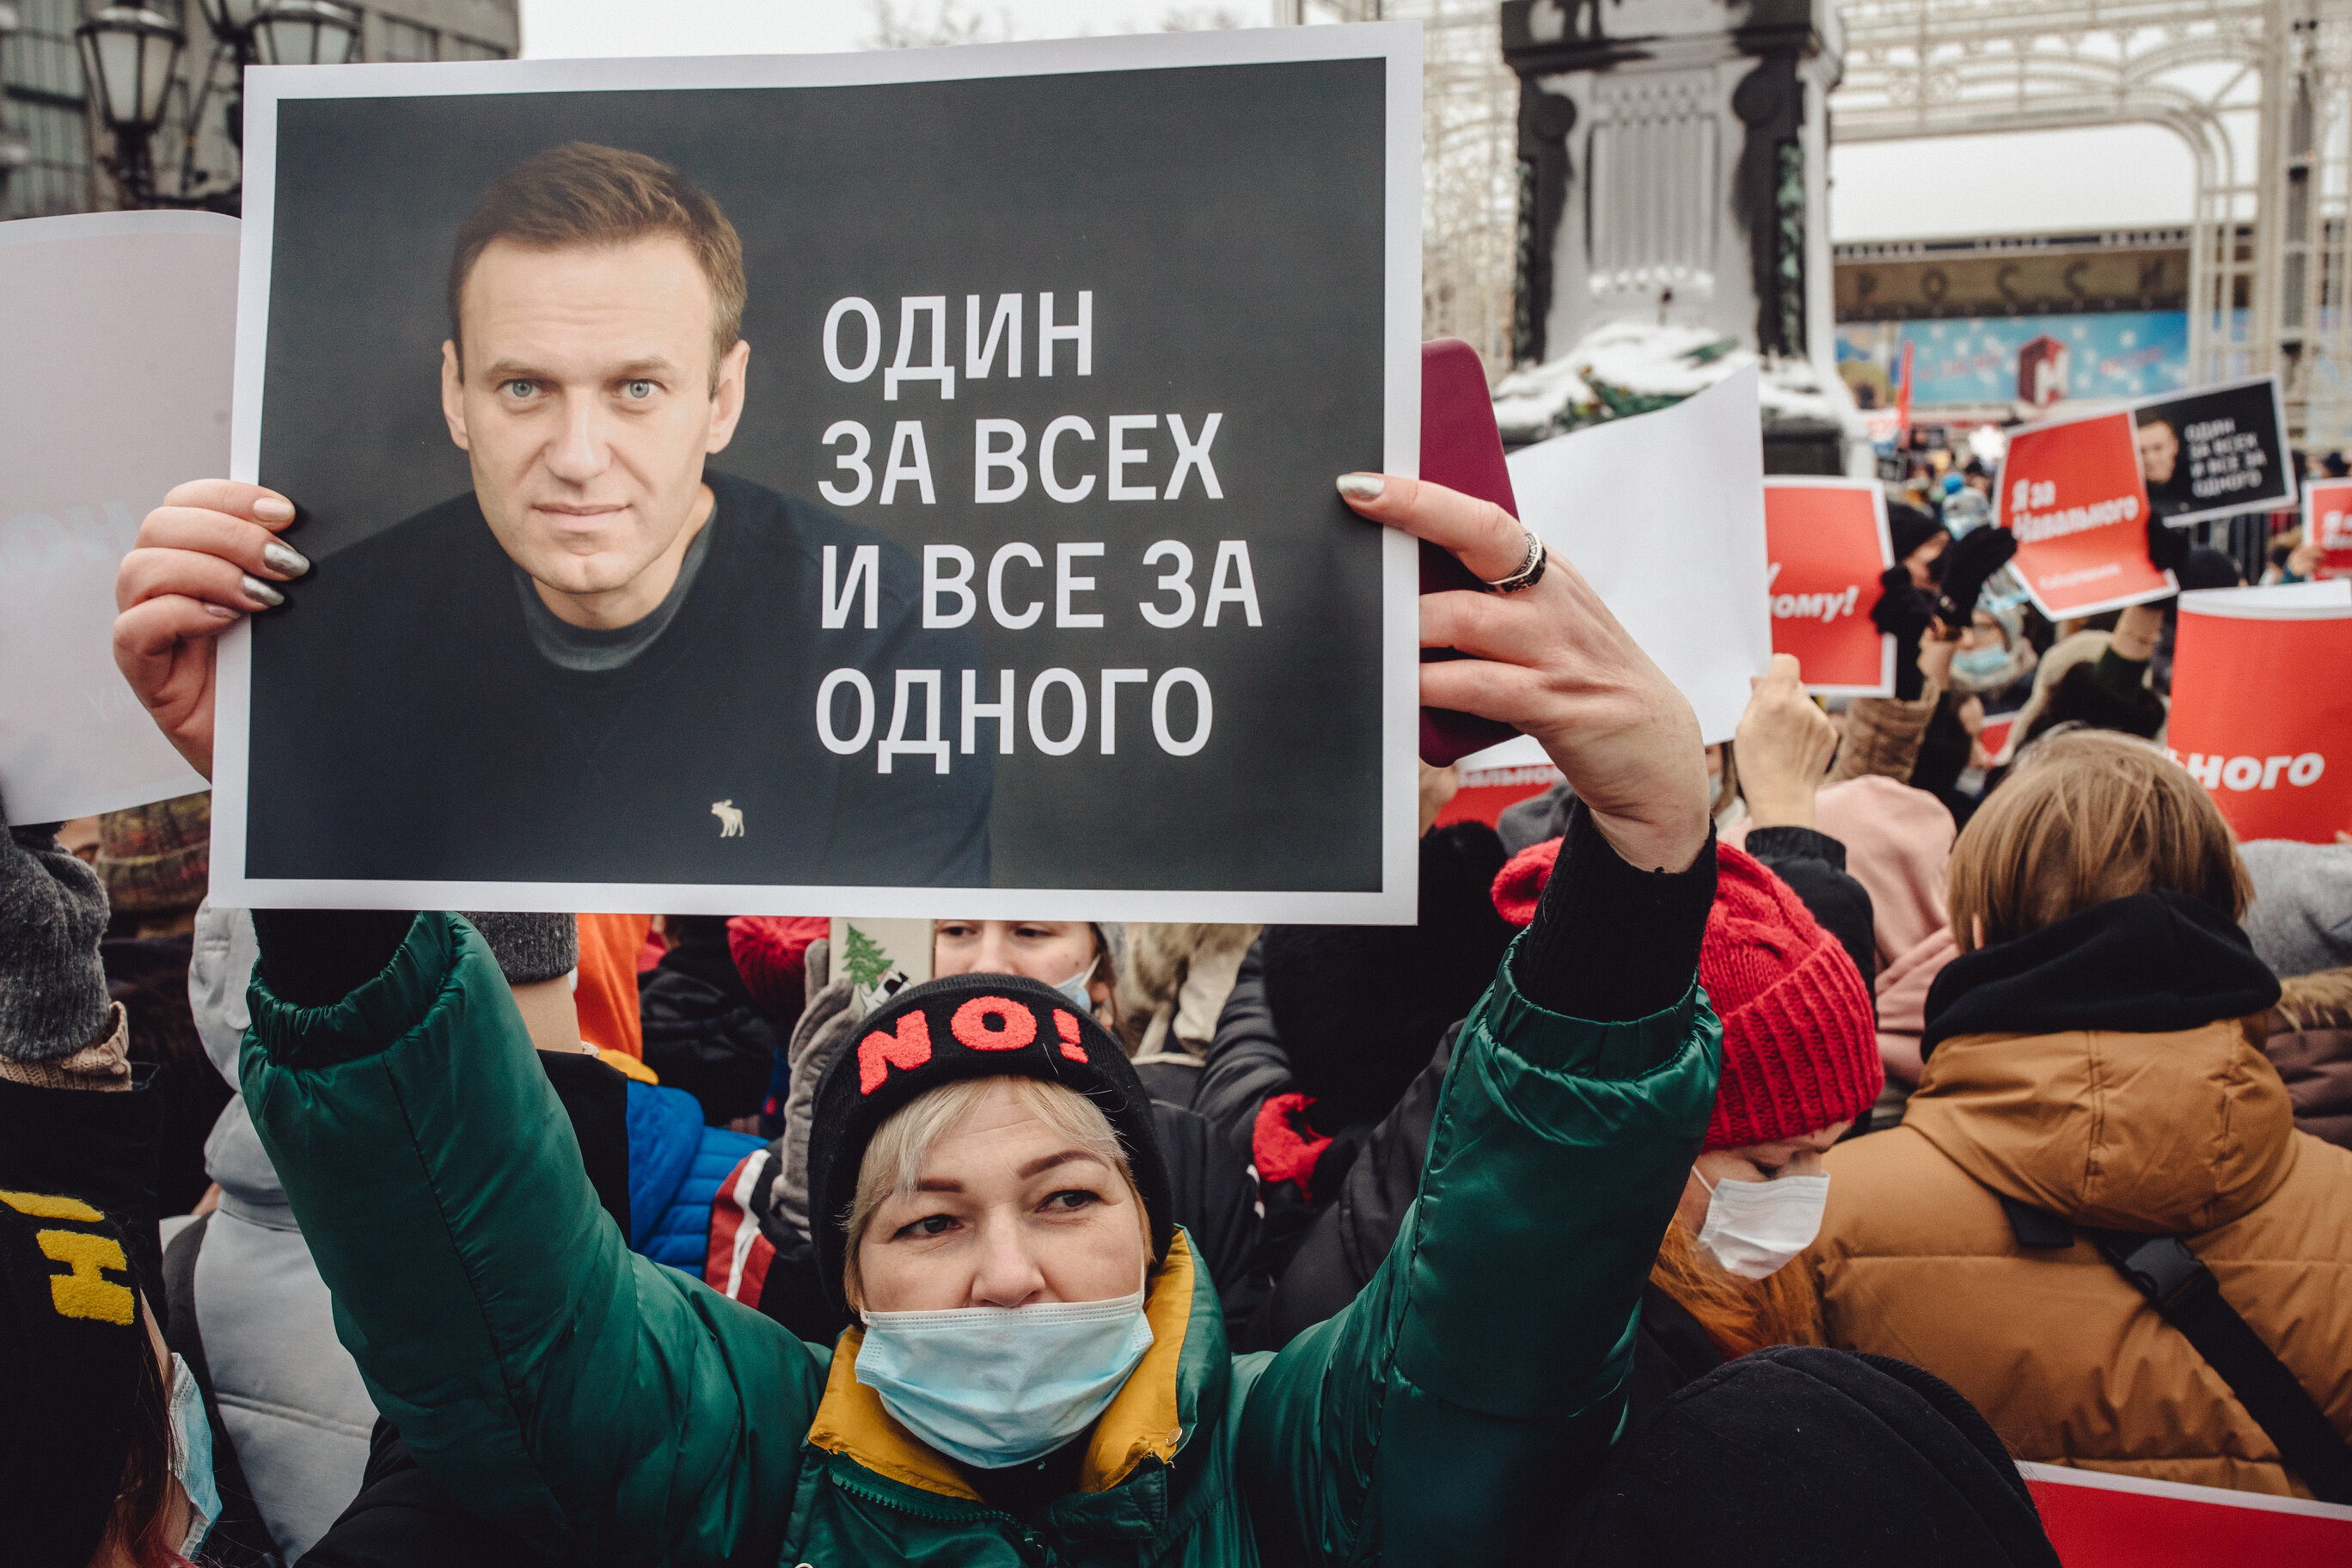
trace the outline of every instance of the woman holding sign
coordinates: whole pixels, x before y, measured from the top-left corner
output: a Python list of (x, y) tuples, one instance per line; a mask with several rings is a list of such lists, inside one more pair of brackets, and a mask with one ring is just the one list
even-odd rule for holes
[[(1541, 741), (1580, 802), (1537, 913), (1465, 1028), (1432, 1137), (1418, 1219), (1351, 1307), (1275, 1355), (1232, 1356), (1212, 1283), (1168, 1215), (1167, 1180), (1139, 1088), (1116, 1041), (1055, 987), (1012, 976), (967, 974), (908, 988), (871, 1016), (819, 1087), (809, 1173), (827, 1283), (865, 1325), (822, 1347), (631, 1255), (596, 1202), (488, 949), (457, 915), (263, 911), (244, 1089), (377, 1400), (424, 1467), (471, 1509), (566, 1556), (688, 1564), (784, 1561), (1504, 1562), (1530, 1552), (1574, 1500), (1562, 1469), (1600, 1454), (1620, 1425), (1639, 1291), (1710, 1116), (1719, 1028), (1694, 979), (1716, 873), (1696, 717), (1580, 575), (1498, 509), (1412, 479), (1351, 473), (1339, 490), (1362, 516), (1446, 547), (1497, 591), (1425, 596), (1422, 639), (1468, 656), (1423, 668), (1423, 700), (1509, 723)], [(257, 487), (215, 482), (204, 504), (249, 525), (142, 564), (151, 591), (118, 634), (135, 686), (181, 740), (209, 733), (210, 635), (247, 606), (221, 562), (256, 560), (290, 507)]]

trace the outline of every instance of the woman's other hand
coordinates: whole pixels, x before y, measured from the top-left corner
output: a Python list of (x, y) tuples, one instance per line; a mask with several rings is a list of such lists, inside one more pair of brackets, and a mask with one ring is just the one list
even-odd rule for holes
[(1839, 736), (1829, 718), (1803, 689), (1799, 661), (1791, 655), (1774, 655), (1766, 677), (1751, 679), (1751, 696), (1736, 731), (1735, 748), (1740, 788), (1755, 826), (1815, 826), (1815, 793), (1836, 751)]

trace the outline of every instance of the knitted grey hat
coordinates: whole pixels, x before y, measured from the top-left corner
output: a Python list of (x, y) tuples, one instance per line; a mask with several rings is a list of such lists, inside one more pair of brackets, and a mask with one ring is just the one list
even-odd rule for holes
[(0, 1056), (19, 1062), (50, 1062), (68, 1058), (97, 1039), (111, 1021), (111, 1005), (97, 946), (110, 917), (107, 895), (97, 873), (58, 842), (51, 826), (11, 828), (0, 853)]
[(2241, 854), (2255, 888), (2254, 899), (2242, 921), (2257, 954), (2277, 977), (2287, 978), (2352, 964), (2352, 845), (2324, 845), (2285, 840), (2260, 840), (2241, 845)]
[(558, 979), (578, 967), (579, 961), (577, 917), (569, 913), (507, 912), (465, 912), (464, 916), (486, 940), (510, 986)]

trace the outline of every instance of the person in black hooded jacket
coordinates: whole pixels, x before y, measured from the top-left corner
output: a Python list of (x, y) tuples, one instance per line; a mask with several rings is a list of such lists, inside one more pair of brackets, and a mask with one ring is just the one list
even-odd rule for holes
[(1278, 1276), (1314, 1215), (1334, 1200), (1368, 1137), (1417, 1079), (1475, 1000), (1512, 934), (1494, 909), (1488, 890), (1504, 860), (1499, 838), (1482, 823), (1435, 828), (1422, 839), (1418, 921), (1411, 927), (1268, 926), (1245, 958), (1223, 1012), (1192, 1104), (1236, 1149), (1247, 1152), (1257, 1173), (1265, 1209), (1259, 1268)]
[(728, 1126), (758, 1115), (771, 1085), (771, 1079), (797, 1016), (778, 1019), (749, 990), (731, 955), (724, 916), (667, 916), (662, 923), (672, 945), (654, 970), (640, 978), (639, 995), (644, 1061), (663, 1085), (689, 1092), (702, 1104), (708, 1126)]

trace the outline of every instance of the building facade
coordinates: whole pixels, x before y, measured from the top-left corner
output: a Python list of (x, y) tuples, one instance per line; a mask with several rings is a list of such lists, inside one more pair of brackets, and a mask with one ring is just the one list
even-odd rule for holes
[[(82, 0), (0, 0), (0, 219), (107, 209), (122, 201), (104, 165), (110, 139), (91, 107), (75, 31), (90, 6)], [(145, 7), (176, 23), (187, 39), (177, 62), (164, 124), (152, 142), (158, 187), (173, 205), (205, 205), (234, 211), (241, 174), (233, 122), (238, 100), (235, 57), (216, 41), (196, 0), (143, 0)], [(351, 5), (361, 26), (352, 58), (366, 61), (473, 60), (515, 58), (521, 47), (519, 0), (392, 0), (388, 5)]]

